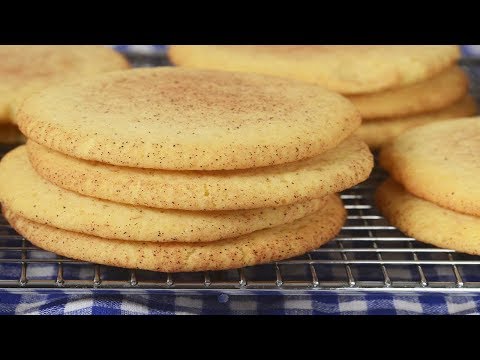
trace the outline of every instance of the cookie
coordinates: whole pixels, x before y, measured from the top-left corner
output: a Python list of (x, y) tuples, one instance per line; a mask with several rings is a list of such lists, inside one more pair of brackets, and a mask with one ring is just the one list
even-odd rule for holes
[(356, 109), (345, 98), (314, 85), (251, 74), (193, 70), (170, 67), (159, 67), (104, 74), (81, 81), (50, 88), (26, 100), (17, 115), (19, 127), (27, 137), (50, 148), (74, 157), (122, 166), (174, 170), (231, 170), (275, 165), (299, 160), (320, 154), (336, 146), (360, 125), (361, 119)]
[(12, 113), (16, 112), (11, 106), (15, 108), (29, 95), (47, 86), (77, 77), (116, 70), (126, 69), (130, 66), (124, 57), (112, 49), (102, 46), (18, 46), (0, 46), (0, 122), (7, 122), (12, 120)]
[(430, 79), (419, 83), (378, 93), (372, 94), (353, 96), (348, 98), (357, 108), (360, 112), (363, 119), (374, 119), (382, 117), (395, 117), (413, 115), (438, 110), (446, 107), (456, 102), (467, 94), (468, 88), (468, 79), (465, 74), (459, 67), (455, 66)]
[(275, 207), (322, 197), (328, 194), (341, 191), (365, 180), (369, 175), (373, 167), (373, 157), (365, 143), (355, 138), (349, 138), (333, 149), (319, 156), (293, 163), (261, 168), (237, 171), (183, 171), (148, 170), (106, 165), (101, 163), (82, 160), (67, 156), (30, 141), (26, 145), (32, 165), (41, 176), (58, 186), (86, 195), (122, 203), (160, 208), (191, 210), (230, 210)]
[(168, 272), (183, 272), (230, 269), (276, 261), (300, 255), (319, 247), (335, 237), (341, 229), (346, 217), (346, 213), (339, 196), (332, 195), (321, 210), (287, 225), (283, 225), (234, 238), (208, 243), (167, 243), (137, 242), (105, 239), (98, 237), (76, 233), (33, 222), (13, 213), (6, 208), (3, 209), (5, 217), (17, 231), (35, 245), (46, 250), (71, 258), (113, 266)]
[(21, 146), (8, 153), (0, 163), (0, 199), (2, 204), (17, 214), (30, 220), (66, 230), (107, 238), (123, 240), (167, 242), (179, 241), (184, 242), (206, 242), (238, 236), (258, 230), (291, 222), (319, 210), (325, 203), (325, 199), (317, 199), (297, 204), (265, 209), (209, 212), (199, 211), (166, 210), (126, 205), (84, 196), (58, 187), (41, 178), (33, 169), (28, 160), (25, 146)]
[(371, 121), (364, 121), (355, 134), (368, 144), (372, 148), (379, 148), (408, 129), (436, 121), (476, 115), (477, 111), (477, 106), (474, 99), (468, 95), (458, 102), (446, 108), (436, 111), (417, 115), (402, 117), (374, 119)]
[(445, 248), (476, 255), (480, 255), (480, 217), (462, 214), (442, 207), (428, 201), (421, 199), (410, 194), (406, 191), (400, 185), (389, 179), (380, 186), (377, 191), (376, 196), (377, 205), (382, 213), (391, 224), (397, 227), (407, 235), (420, 241), (434, 245), (438, 247)]
[(3, 144), (18, 144), (25, 143), (26, 140), (19, 130), (15, 125), (6, 123), (5, 124), (1, 123), (0, 124), (0, 143)]
[(168, 48), (169, 59), (175, 64), (184, 67), (250, 72), (294, 79), (321, 85), (333, 91), (344, 94), (359, 94), (377, 92), (399, 87), (427, 80), (454, 64), (460, 57), (459, 47), (454, 45), (434, 46), (422, 45), (394, 46), (298, 46), (287, 45), (279, 46), (234, 46), (212, 45), (201, 46), (195, 45), (175, 45)]
[(391, 175), (394, 179), (405, 187), (407, 191), (419, 197), (455, 211), (480, 217), (480, 117), (473, 117), (436, 122), (408, 130), (383, 149), (380, 155), (380, 163)]

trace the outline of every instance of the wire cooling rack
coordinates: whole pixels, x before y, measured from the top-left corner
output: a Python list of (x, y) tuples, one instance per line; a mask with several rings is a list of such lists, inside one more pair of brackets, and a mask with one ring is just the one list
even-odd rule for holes
[[(315, 292), (366, 292), (375, 291), (412, 293), (423, 292), (480, 292), (480, 257), (457, 253), (452, 250), (435, 248), (407, 237), (394, 227), (388, 224), (375, 207), (373, 199), (374, 190), (386, 176), (377, 166), (367, 181), (340, 194), (348, 212), (348, 219), (339, 236), (326, 245), (303, 256), (271, 264), (249, 267), (236, 270), (195, 273), (178, 273), (172, 274), (114, 268), (64, 258), (37, 248), (17, 234), (4, 219), (0, 218), (0, 288), (7, 288), (11, 291), (42, 291), (87, 292), (91, 291), (140, 292), (164, 292), (195, 293), (216, 292), (234, 295), (277, 293), (303, 295)], [(462, 64), (471, 78), (471, 93), (479, 99), (480, 92), (480, 59), (463, 59)], [(134, 66), (148, 66), (169, 64), (163, 56), (127, 54)], [(2, 155), (9, 149), (2, 148)]]

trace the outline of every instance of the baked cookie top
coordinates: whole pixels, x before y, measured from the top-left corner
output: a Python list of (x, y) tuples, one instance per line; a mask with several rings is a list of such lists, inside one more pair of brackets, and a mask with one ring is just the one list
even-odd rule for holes
[(341, 96), (314, 85), (261, 75), (185, 69), (170, 67), (162, 67), (110, 73), (47, 89), (27, 99), (16, 115), (19, 127), (27, 137), (45, 146), (74, 157), (117, 165), (133, 167), (174, 170), (220, 170), (241, 169), (274, 165), (295, 161), (320, 154), (336, 146), (358, 127), (361, 121), (359, 113), (350, 102)]
[(176, 65), (199, 68), (250, 72), (295, 79), (318, 84), (342, 94), (357, 94), (377, 92), (423, 81), (437, 74), (455, 63), (460, 57), (459, 47), (455, 45), (380, 45), (376, 46), (318, 45), (235, 45), (231, 46), (223, 45), (171, 45), (168, 51), (170, 59)]
[(414, 128), (397, 137), (395, 141), (384, 148), (380, 155), (380, 163), (391, 175), (395, 180), (403, 185), (408, 191), (417, 196), (442, 206), (462, 213), (480, 216), (480, 117), (467, 118), (441, 121)]
[(49, 85), (75, 78), (93, 74), (129, 68), (129, 64), (123, 56), (112, 49), (102, 46), (48, 46), (38, 45), (33, 46), (21, 45), (0, 46), (0, 121), (11, 121), (11, 112), (16, 112), (9, 107), (16, 107), (27, 96)]

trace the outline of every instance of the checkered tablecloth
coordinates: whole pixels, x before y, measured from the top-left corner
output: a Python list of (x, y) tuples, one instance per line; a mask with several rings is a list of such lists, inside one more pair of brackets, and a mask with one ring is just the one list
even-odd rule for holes
[[(0, 290), (0, 314), (159, 314), (293, 314), (456, 314), (480, 314), (480, 296), (424, 294), (411, 295), (369, 294), (343, 295), (321, 292), (308, 296), (257, 295), (247, 296), (230, 296), (223, 294), (188, 296), (173, 294), (128, 295), (112, 292), (92, 291), (88, 294), (74, 295), (63, 293), (59, 290), (49, 294), (37, 293), (30, 289), (27, 292)], [(161, 45), (144, 46), (114, 45), (120, 51), (131, 50), (148, 53), (165, 51), (165, 46)], [(465, 55), (480, 55), (480, 46), (467, 45), (462, 48)]]
[(480, 314), (480, 297), (429, 295), (416, 296), (368, 295), (343, 295), (327, 294), (306, 297), (290, 296), (286, 297), (265, 295), (247, 296), (208, 295), (198, 296), (152, 295), (132, 295), (92, 293), (91, 295), (39, 294), (13, 294), (3, 290), (0, 294), (0, 314), (66, 314), (71, 315), (80, 314), (109, 315), (128, 314), (132, 315), (153, 314), (163, 315), (184, 314), (236, 314), (249, 315), (258, 314), (287, 315), (329, 314), (334, 315), (343, 314), (347, 315), (388, 314), (431, 314), (435, 315), (450, 314)]

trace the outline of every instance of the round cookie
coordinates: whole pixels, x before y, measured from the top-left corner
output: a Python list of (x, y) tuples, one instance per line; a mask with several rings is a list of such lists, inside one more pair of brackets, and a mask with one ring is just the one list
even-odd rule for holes
[(196, 45), (173, 45), (168, 48), (169, 58), (174, 64), (187, 67), (248, 72), (284, 77), (318, 84), (339, 93), (348, 94), (370, 93), (403, 86), (425, 80), (454, 64), (460, 57), (460, 50), (456, 45), (432, 46), (421, 45), (399, 46), (395, 45), (385, 46), (349, 46), (341, 45), (331, 46), (319, 45), (315, 46), (289, 45), (252, 46)]
[(408, 130), (383, 149), (380, 155), (380, 163), (391, 175), (394, 179), (405, 187), (407, 191), (419, 197), (455, 211), (480, 217), (480, 117), (473, 117), (436, 122)]
[(30, 141), (26, 144), (30, 160), (37, 173), (56, 185), (85, 195), (117, 202), (151, 207), (190, 210), (230, 210), (275, 207), (322, 197), (329, 194), (342, 191), (363, 181), (368, 177), (373, 167), (373, 157), (366, 144), (356, 138), (349, 138), (333, 149), (319, 156), (297, 162), (269, 167), (236, 171), (218, 171), (212, 172), (202, 171), (178, 172), (120, 167), (82, 160), (66, 156)]
[(463, 97), (464, 97), (468, 90), (468, 79), (464, 72), (458, 67), (454, 66), (438, 75), (423, 82), (374, 94), (352, 96), (348, 98), (357, 108), (360, 112), (363, 119), (375, 119), (383, 117), (394, 117), (411, 115), (438, 110), (448, 106), (456, 102)]
[(159, 67), (104, 74), (81, 81), (50, 88), (28, 99), (17, 113), (18, 126), (27, 137), (45, 146), (74, 157), (122, 166), (174, 170), (231, 170), (275, 165), (299, 160), (319, 154), (336, 146), (360, 125), (361, 119), (357, 111), (349, 101), (339, 95), (310, 84), (252, 74), (193, 70), (170, 67)]
[(19, 130), (15, 125), (6, 123), (7, 124), (0, 123), (0, 143), (3, 144), (18, 144), (25, 143), (26, 140), (22, 134)]
[(291, 222), (319, 210), (325, 203), (326, 199), (317, 199), (297, 204), (265, 209), (209, 212), (199, 211), (165, 210), (127, 205), (85, 196), (60, 188), (43, 179), (33, 169), (28, 160), (25, 146), (21, 146), (8, 153), (0, 163), (0, 199), (3, 205), (17, 214), (30, 220), (66, 230), (108, 238), (122, 240), (168, 242), (205, 242), (238, 236), (258, 230)]
[(379, 148), (404, 132), (408, 129), (436, 121), (476, 115), (477, 111), (477, 107), (474, 99), (469, 94), (460, 101), (446, 108), (436, 111), (417, 115), (402, 117), (375, 119), (368, 121), (363, 122), (360, 128), (356, 130), (355, 134), (368, 144), (370, 148)]
[(434, 245), (438, 247), (457, 250), (458, 251), (476, 255), (480, 255), (480, 217), (462, 214), (442, 207), (414, 196), (405, 191), (400, 185), (390, 179), (380, 185), (377, 191), (376, 196), (377, 205), (382, 213), (390, 223), (397, 227), (406, 234), (420, 241)]
[(208, 243), (160, 243), (111, 240), (67, 231), (33, 222), (13, 213), (6, 208), (3, 209), (5, 217), (17, 231), (35, 245), (46, 250), (71, 258), (113, 266), (168, 272), (183, 272), (230, 269), (276, 261), (300, 255), (319, 247), (335, 237), (340, 230), (346, 217), (346, 212), (338, 195), (332, 195), (321, 210), (287, 225), (283, 225), (234, 238)]
[(16, 108), (23, 99), (34, 92), (50, 85), (78, 77), (109, 71), (125, 69), (130, 66), (124, 57), (112, 49), (102, 46), (49, 46), (37, 45), (33, 46), (23, 45), (15, 45), (13, 46), (0, 46), (0, 122), (7, 122), (12, 120), (12, 114), (16, 111), (10, 107)]

